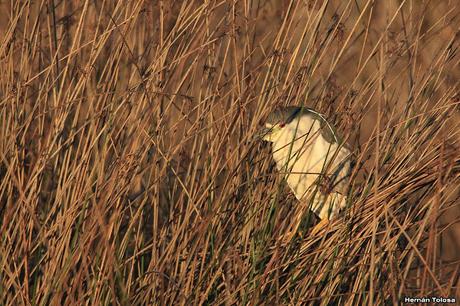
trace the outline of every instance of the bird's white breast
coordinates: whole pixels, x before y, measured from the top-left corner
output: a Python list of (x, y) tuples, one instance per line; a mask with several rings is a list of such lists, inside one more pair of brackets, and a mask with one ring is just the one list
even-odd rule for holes
[[(278, 170), (283, 174), (294, 193), (296, 198), (300, 200), (310, 196), (316, 188), (320, 174), (325, 173), (330, 176), (336, 171), (335, 181), (339, 182), (335, 189), (345, 189), (346, 187), (343, 178), (347, 176), (350, 169), (348, 158), (350, 154), (349, 150), (339, 146), (337, 143), (331, 144), (322, 136), (320, 122), (309, 116), (304, 115), (298, 120), (294, 120), (283, 128), (278, 134), (273, 143), (273, 155), (277, 165)], [(346, 204), (346, 197), (336, 192), (332, 192), (327, 198), (318, 191), (313, 200), (312, 209), (320, 218), (331, 217), (338, 212), (338, 210)], [(333, 205), (332, 209), (328, 208)]]

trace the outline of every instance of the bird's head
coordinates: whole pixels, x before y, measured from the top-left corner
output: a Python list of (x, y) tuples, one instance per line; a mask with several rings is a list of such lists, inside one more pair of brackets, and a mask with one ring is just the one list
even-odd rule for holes
[(277, 138), (278, 139), (286, 124), (285, 122), (281, 122), (274, 124), (266, 123), (264, 127), (259, 130), (258, 136), (263, 140), (269, 142), (275, 142)]
[(321, 135), (328, 143), (336, 143), (341, 141), (334, 129), (326, 120), (322, 114), (310, 108), (306, 107), (286, 106), (288, 107), (281, 107), (270, 113), (265, 122), (265, 127), (259, 130), (256, 137), (265, 141), (275, 143), (280, 142), (284, 144), (291, 142), (295, 138), (301, 137), (303, 135), (307, 135), (311, 131), (315, 132), (312, 128), (315, 121), (319, 122)]
[(257, 137), (265, 141), (270, 142), (276, 142), (282, 135), (286, 128), (296, 117), (300, 116), (302, 108), (290, 106), (277, 109), (271, 113), (270, 113), (265, 122), (265, 126), (258, 131)]

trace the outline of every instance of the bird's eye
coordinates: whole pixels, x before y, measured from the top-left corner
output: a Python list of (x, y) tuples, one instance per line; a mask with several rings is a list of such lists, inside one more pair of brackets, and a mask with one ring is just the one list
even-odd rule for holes
[(285, 126), (285, 123), (283, 122), (279, 124), (279, 127), (282, 128)]

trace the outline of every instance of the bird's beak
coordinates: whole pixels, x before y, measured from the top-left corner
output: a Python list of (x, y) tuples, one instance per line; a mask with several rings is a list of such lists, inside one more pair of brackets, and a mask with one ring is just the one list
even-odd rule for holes
[(273, 131), (272, 130), (271, 128), (263, 127), (256, 132), (254, 136), (254, 140), (263, 140), (267, 141), (268, 139), (269, 134)]

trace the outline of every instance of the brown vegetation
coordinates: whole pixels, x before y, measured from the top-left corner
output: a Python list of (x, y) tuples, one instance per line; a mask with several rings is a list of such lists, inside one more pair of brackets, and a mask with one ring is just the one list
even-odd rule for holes
[[(182, 304), (319, 304), (377, 305), (398, 303), (404, 296), (428, 296), (459, 297), (460, 189), (460, 97), (460, 9), (455, 1), (338, 1), (153, 1), (143, 0), (97, 1), (53, 0), (19, 1), (0, 1), (0, 203), (0, 303), (6, 305), (29, 304)], [(325, 113), (355, 150), (357, 165), (350, 186), (350, 208), (317, 235), (311, 236), (308, 203), (298, 203), (274, 169), (269, 147), (252, 137), (267, 114), (279, 105), (306, 105)]]

